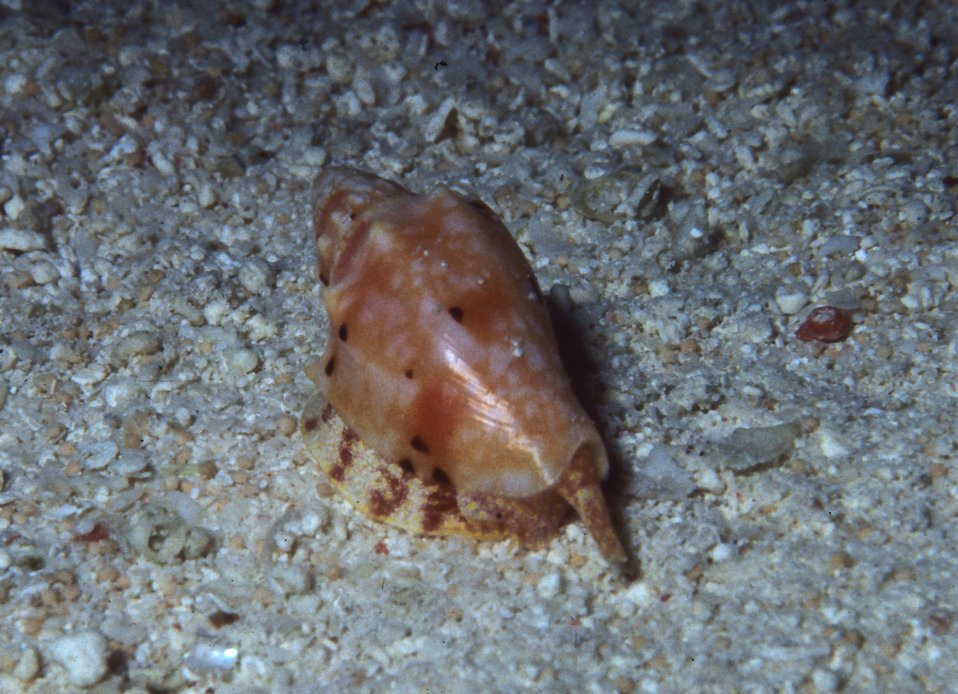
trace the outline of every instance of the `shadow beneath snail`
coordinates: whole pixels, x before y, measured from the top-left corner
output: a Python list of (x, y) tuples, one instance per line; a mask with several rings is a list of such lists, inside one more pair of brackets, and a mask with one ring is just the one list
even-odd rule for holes
[(629, 488), (634, 476), (618, 450), (608, 444), (609, 436), (603, 421), (599, 416), (601, 395), (607, 388), (607, 383), (601, 380), (599, 362), (589, 348), (586, 338), (587, 326), (576, 318), (575, 307), (566, 285), (555, 284), (544, 298), (559, 348), (562, 364), (570, 378), (572, 391), (598, 429), (609, 458), (609, 473), (602, 486), (608, 502), (617, 501), (608, 504), (610, 515), (629, 556), (629, 560), (622, 567), (624, 577), (632, 581), (641, 575), (641, 565), (630, 538), (623, 530), (627, 527), (618, 500), (617, 490)]

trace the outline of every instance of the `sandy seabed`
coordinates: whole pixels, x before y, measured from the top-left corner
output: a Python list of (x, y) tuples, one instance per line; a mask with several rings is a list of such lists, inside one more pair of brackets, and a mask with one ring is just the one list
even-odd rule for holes
[[(951, 2), (504, 2), (31, 2), (0, 2), (0, 692), (441, 692), (950, 691), (958, 678), (956, 394), (958, 247), (958, 8)], [(338, 498), (303, 449), (296, 422), (312, 388), (302, 368), (321, 353), (327, 329), (315, 268), (309, 190), (314, 175), (329, 163), (357, 166), (423, 191), (442, 185), (479, 196), (507, 222), (580, 347), (572, 369), (614, 460), (606, 497), (634, 561), (623, 573), (605, 564), (580, 523), (571, 522), (546, 549), (416, 536), (367, 520)], [(842, 309), (854, 325), (833, 343), (795, 338), (810, 311), (825, 305)]]

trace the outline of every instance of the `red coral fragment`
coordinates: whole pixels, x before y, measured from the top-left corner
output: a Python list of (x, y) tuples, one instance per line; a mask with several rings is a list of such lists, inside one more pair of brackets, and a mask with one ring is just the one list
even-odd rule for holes
[(389, 551), (388, 546), (385, 541), (380, 541), (374, 546), (374, 550), (376, 554), (389, 555)]
[(95, 542), (104, 540), (109, 537), (109, 530), (105, 525), (97, 521), (88, 532), (76, 534), (73, 539), (79, 542)]
[(823, 342), (835, 342), (843, 340), (850, 334), (853, 325), (849, 312), (834, 306), (821, 306), (812, 310), (806, 319), (796, 331), (795, 335), (799, 340), (806, 341), (816, 340)]

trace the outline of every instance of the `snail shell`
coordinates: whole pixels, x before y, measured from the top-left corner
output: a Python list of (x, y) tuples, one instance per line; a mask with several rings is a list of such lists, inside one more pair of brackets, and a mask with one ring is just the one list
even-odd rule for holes
[(613, 528), (599, 485), (608, 468), (605, 449), (596, 429), (570, 389), (543, 299), (530, 267), (510, 233), (486, 205), (443, 189), (419, 196), (386, 179), (347, 168), (329, 168), (315, 180), (313, 194), (319, 277), (323, 285), (331, 332), (324, 356), (306, 369), (319, 391), (307, 404), (300, 424), (306, 447), (340, 493), (365, 515), (421, 534), (463, 534), (482, 539), (513, 537), (526, 546), (538, 547), (556, 533), (570, 505), (578, 513), (608, 561), (623, 561), (626, 556)]

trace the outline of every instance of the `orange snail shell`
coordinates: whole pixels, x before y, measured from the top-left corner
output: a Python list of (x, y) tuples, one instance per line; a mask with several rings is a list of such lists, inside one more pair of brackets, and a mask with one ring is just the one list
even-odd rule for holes
[(415, 195), (393, 182), (349, 168), (329, 168), (315, 179), (313, 194), (319, 277), (323, 285), (331, 332), (324, 357), (306, 369), (319, 391), (307, 404), (300, 425), (308, 450), (341, 494), (367, 516), (422, 534), (462, 534), (482, 539), (515, 538), (525, 546), (538, 547), (554, 535), (572, 505), (609, 561), (622, 562), (627, 557), (613, 528), (599, 485), (608, 468), (605, 449), (596, 429), (569, 388), (545, 305), (531, 268), (508, 230), (484, 203), (441, 189), (427, 195)]

